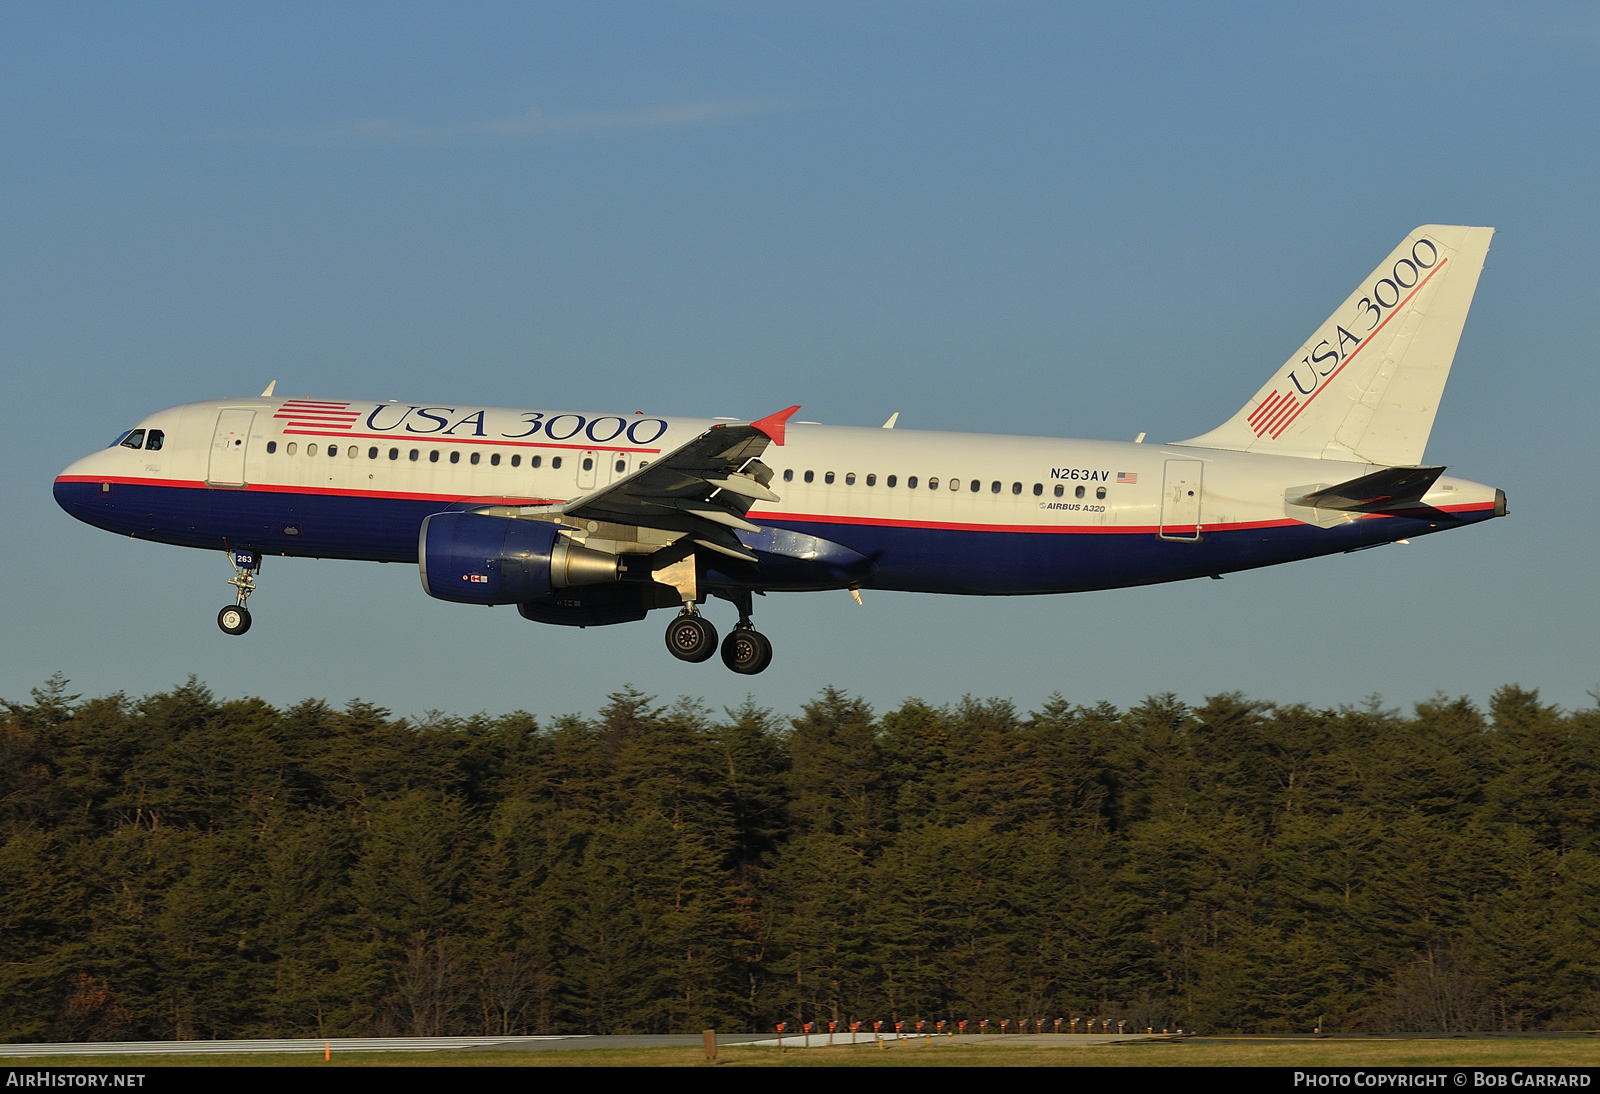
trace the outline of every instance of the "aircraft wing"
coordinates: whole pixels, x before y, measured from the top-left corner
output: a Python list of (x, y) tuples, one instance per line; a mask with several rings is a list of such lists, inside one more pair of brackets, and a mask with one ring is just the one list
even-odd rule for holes
[(796, 405), (752, 423), (714, 426), (685, 444), (603, 488), (557, 507), (566, 518), (618, 523), (688, 533), (700, 546), (753, 563), (757, 558), (736, 538), (733, 530), (760, 531), (760, 527), (743, 518), (755, 501), (779, 501), (768, 488), (774, 472), (758, 459), (770, 444), (783, 445), (786, 421), (800, 408)]

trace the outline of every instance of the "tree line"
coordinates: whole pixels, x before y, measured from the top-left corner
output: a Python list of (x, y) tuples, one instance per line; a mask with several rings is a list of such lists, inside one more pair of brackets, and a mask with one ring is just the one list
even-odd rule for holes
[(196, 681), (147, 698), (72, 696), (59, 678), (5, 708), (0, 730), (0, 1041), (771, 1029), (776, 1022), (1101, 1018), (1147, 1027), (1240, 1032), (1525, 1030), (1600, 1027), (1600, 708), (1565, 713), (1514, 685), (1496, 690), (1487, 708), (1440, 698), (1403, 715), (1374, 701), (1325, 711), (1221, 695), (1195, 707), (1161, 695), (1125, 710), (1053, 699), (1029, 714), (1000, 698), (935, 707), (913, 700), (883, 714), (831, 688), (789, 719), (753, 705), (717, 714), (689, 700), (665, 706), (631, 689), (616, 693), (595, 717), (394, 717), (376, 706), (219, 700)]

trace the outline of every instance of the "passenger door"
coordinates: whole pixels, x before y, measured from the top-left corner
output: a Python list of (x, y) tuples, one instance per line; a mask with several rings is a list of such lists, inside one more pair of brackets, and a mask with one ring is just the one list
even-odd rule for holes
[(1165, 461), (1161, 516), (1160, 538), (1186, 542), (1198, 542), (1201, 534), (1201, 512), (1203, 461), (1174, 459)]
[(219, 414), (211, 447), (207, 481), (210, 486), (240, 487), (246, 484), (246, 459), (250, 431), (256, 411), (241, 409), (223, 409)]

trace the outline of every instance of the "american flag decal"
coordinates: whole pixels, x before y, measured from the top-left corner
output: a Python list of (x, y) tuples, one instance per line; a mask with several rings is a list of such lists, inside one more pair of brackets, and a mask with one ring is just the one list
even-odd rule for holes
[(332, 431), (347, 431), (362, 417), (359, 411), (350, 409), (351, 404), (347, 402), (335, 402), (300, 399), (286, 400), (273, 417), (284, 421), (284, 432), (312, 431), (317, 433)]
[(1118, 471), (1116, 477), (1117, 484), (1135, 485), (1138, 481), (1138, 474), (1136, 473)]
[(1275, 440), (1293, 420), (1305, 404), (1292, 392), (1281, 393), (1275, 389), (1251, 414), (1248, 419), (1249, 425), (1258, 438), (1270, 434)]

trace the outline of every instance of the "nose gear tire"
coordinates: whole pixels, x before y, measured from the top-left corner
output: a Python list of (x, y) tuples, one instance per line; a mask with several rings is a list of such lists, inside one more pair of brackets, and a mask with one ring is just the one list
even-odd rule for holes
[(251, 625), (251, 616), (247, 609), (240, 605), (228, 605), (219, 611), (217, 621), (221, 630), (230, 635), (241, 635), (248, 631)]

